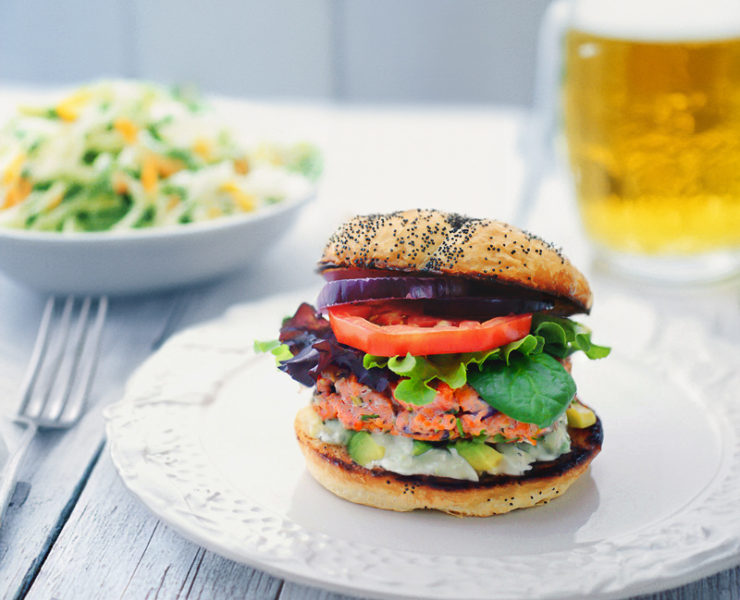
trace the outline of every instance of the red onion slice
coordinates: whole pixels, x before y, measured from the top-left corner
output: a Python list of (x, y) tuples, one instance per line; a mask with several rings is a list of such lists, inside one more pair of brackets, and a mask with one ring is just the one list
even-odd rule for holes
[(508, 297), (504, 298), (486, 297), (460, 297), (458, 298), (439, 298), (431, 300), (423, 300), (420, 304), (425, 314), (443, 317), (460, 318), (474, 320), (485, 320), (500, 316), (531, 313), (551, 310), (554, 306), (553, 302), (541, 299)]
[(395, 277), (344, 279), (327, 282), (321, 291), (317, 300), (318, 309), (322, 311), (331, 306), (351, 303), (396, 300), (411, 300), (418, 304), (425, 313), (432, 315), (484, 320), (498, 316), (544, 311), (552, 309), (554, 305), (552, 301), (539, 296), (533, 297), (531, 292), (523, 291), (508, 288), (499, 290), (493, 289), (484, 290), (474, 282), (456, 278), (407, 277)]
[(384, 270), (368, 268), (343, 267), (337, 268), (329, 268), (321, 273), (322, 277), (327, 281), (331, 281), (343, 279), (373, 278), (382, 277), (402, 277), (406, 276), (402, 272), (390, 270)]
[(343, 279), (327, 282), (319, 294), (317, 301), (318, 309), (323, 311), (326, 307), (370, 300), (410, 300), (433, 299), (449, 297), (460, 297), (470, 293), (470, 285), (463, 280), (457, 279), (410, 277), (384, 277), (376, 278)]

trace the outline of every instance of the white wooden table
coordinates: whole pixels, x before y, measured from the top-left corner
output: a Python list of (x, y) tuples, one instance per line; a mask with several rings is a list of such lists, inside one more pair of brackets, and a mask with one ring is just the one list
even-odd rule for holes
[[(124, 487), (112, 465), (103, 433), (102, 407), (119, 398), (126, 379), (172, 333), (218, 315), (233, 304), (316, 283), (313, 265), (329, 232), (342, 218), (359, 211), (384, 211), (404, 207), (429, 206), (506, 219), (511, 217), (522, 176), (522, 163), (516, 147), (523, 114), (508, 110), (375, 110), (285, 106), (255, 108), (254, 127), (267, 133), (296, 132), (320, 141), (326, 151), (326, 175), (318, 200), (306, 209), (301, 220), (282, 241), (242, 272), (208, 285), (144, 297), (112, 300), (102, 344), (102, 357), (86, 417), (70, 432), (41, 434), (33, 444), (4, 527), (0, 531), (0, 597), (5, 598), (57, 599), (116, 598), (291, 598), (314, 599), (339, 597), (331, 593), (290, 583), (230, 561), (190, 543), (153, 517)], [(46, 299), (0, 276), (0, 410), (11, 412)], [(701, 316), (707, 326), (734, 343), (740, 357), (740, 286), (737, 281), (688, 293), (634, 285), (594, 273), (592, 277), (598, 302), (599, 292), (615, 290), (649, 299), (662, 311)], [(557, 181), (547, 182), (530, 228), (565, 246), (576, 261), (585, 260), (587, 250), (572, 221), (572, 215)], [(740, 567), (674, 590), (648, 596), (655, 599), (740, 599)]]

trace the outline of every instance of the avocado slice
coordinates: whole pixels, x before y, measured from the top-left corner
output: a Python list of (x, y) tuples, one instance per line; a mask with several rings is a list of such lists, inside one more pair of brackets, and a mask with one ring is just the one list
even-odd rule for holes
[(473, 468), (479, 472), (484, 472), (493, 471), (500, 463), (503, 458), (503, 455), (487, 444), (473, 441), (460, 440), (455, 443), (453, 447), (457, 450), (458, 454), (468, 461)]
[(431, 444), (423, 441), (414, 439), (413, 442), (413, 447), (412, 456), (418, 456), (424, 453), (433, 448)]
[(351, 458), (357, 463), (363, 466), (367, 465), (373, 461), (382, 459), (385, 453), (385, 448), (377, 443), (368, 432), (364, 431), (354, 432), (347, 445), (347, 450)]

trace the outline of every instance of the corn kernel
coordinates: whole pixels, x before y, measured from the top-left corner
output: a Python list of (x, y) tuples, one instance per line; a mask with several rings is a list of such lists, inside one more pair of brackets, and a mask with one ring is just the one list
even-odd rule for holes
[(593, 425), (596, 421), (596, 417), (595, 413), (583, 405), (575, 401), (566, 411), (568, 426), (579, 429), (587, 428)]

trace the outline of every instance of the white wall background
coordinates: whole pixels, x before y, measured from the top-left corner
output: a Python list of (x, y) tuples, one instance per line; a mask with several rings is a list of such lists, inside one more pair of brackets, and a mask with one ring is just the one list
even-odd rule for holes
[(548, 0), (63, 0), (0, 0), (0, 80), (44, 84), (70, 83), (105, 76), (143, 77), (167, 82), (192, 83), (207, 91), (254, 97), (333, 99), (352, 102), (428, 102), (528, 104), (531, 99), (537, 26)]

